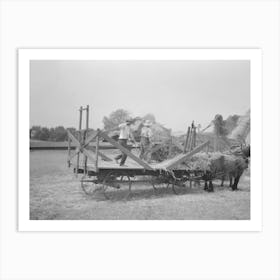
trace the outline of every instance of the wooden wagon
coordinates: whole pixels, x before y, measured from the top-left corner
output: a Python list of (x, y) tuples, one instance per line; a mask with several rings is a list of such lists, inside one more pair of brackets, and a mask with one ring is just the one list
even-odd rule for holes
[[(132, 185), (139, 183), (149, 183), (156, 191), (159, 184), (164, 184), (168, 187), (171, 186), (174, 193), (178, 194), (187, 181), (198, 179), (204, 177), (204, 172), (197, 170), (190, 170), (178, 166), (189, 159), (195, 154), (206, 148), (209, 144), (209, 140), (196, 147), (191, 146), (191, 150), (187, 150), (182, 147), (182, 152), (176, 156), (159, 163), (150, 164), (139, 158), (135, 152), (122, 146), (116, 141), (110, 137), (106, 131), (98, 129), (89, 135), (88, 121), (89, 107), (85, 108), (80, 107), (80, 113), (79, 130), (77, 136), (72, 133), (68, 130), (68, 166), (74, 166), (74, 171), (77, 175), (82, 173), (81, 182), (81, 186), (84, 192), (88, 195), (94, 195), (98, 193), (102, 193), (108, 199), (121, 196), (126, 198), (130, 196)], [(103, 139), (111, 144), (116, 150), (124, 153), (128, 156), (125, 166), (119, 166), (112, 157), (101, 150)], [(82, 111), (86, 110), (86, 127), (83, 131), (81, 128), (82, 122)], [(74, 145), (76, 147), (75, 151), (71, 152)]]

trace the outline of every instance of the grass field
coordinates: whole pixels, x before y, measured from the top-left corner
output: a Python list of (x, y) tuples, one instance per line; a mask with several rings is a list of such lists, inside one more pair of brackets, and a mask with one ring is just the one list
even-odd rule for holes
[(227, 187), (219, 187), (220, 181), (214, 182), (216, 186), (214, 193), (210, 193), (204, 192), (202, 186), (196, 186), (191, 188), (187, 187), (182, 195), (175, 195), (171, 190), (162, 187), (155, 193), (150, 185), (138, 185), (133, 188), (133, 196), (128, 200), (107, 201), (103, 196), (91, 197), (86, 196), (81, 189), (79, 179), (74, 176), (72, 169), (68, 169), (66, 163), (67, 151), (34, 151), (30, 152), (30, 219), (57, 220), (68, 220), (121, 219), (125, 220), (130, 219), (151, 220), (160, 219), (173, 220), (178, 219), (211, 220), (250, 219), (250, 180), (249, 171), (244, 172), (239, 185), (239, 191), (233, 192)]

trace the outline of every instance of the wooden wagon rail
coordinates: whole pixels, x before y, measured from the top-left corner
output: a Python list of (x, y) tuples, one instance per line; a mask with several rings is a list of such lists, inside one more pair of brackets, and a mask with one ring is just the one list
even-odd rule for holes
[[(196, 147), (192, 146), (194, 142), (190, 144), (183, 146), (175, 141), (173, 141), (174, 145), (182, 152), (174, 157), (158, 163), (150, 164), (140, 158), (131, 151), (121, 145), (116, 141), (110, 137), (106, 131), (98, 129), (89, 137), (88, 132), (89, 105), (86, 108), (80, 107), (80, 113), (78, 137), (74, 136), (68, 129), (68, 166), (74, 165), (74, 170), (76, 175), (83, 174), (81, 181), (82, 188), (86, 194), (94, 195), (97, 192), (103, 192), (106, 198), (109, 198), (108, 190), (118, 190), (124, 184), (128, 184), (128, 193), (130, 194), (132, 183), (148, 182), (156, 189), (155, 184), (162, 184), (171, 185), (174, 193), (178, 194), (177, 188), (183, 186), (186, 181), (196, 178), (202, 178), (204, 172), (187, 170), (186, 168), (179, 167), (181, 163), (186, 161), (209, 145), (209, 140)], [(128, 156), (127, 162), (128, 166), (118, 166), (111, 157), (100, 151), (99, 146), (102, 138)], [(82, 129), (82, 119), (83, 111), (86, 111), (86, 129)], [(143, 176), (147, 179), (135, 180), (135, 176)], [(94, 141), (95, 148), (89, 148), (89, 144)], [(75, 151), (71, 152), (74, 145)], [(82, 163), (80, 156), (83, 157)]]

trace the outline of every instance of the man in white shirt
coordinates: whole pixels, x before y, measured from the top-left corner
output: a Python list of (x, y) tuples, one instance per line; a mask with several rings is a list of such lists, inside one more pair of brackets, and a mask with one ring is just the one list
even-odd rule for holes
[[(140, 150), (140, 156), (139, 154), (140, 159), (143, 159), (149, 162), (150, 158), (150, 156), (149, 152), (151, 144), (152, 138), (152, 132), (151, 127), (152, 123), (148, 120), (146, 120), (143, 125), (143, 127), (141, 131)], [(149, 155), (149, 159), (148, 157)]]
[[(127, 120), (126, 122), (119, 125), (120, 132), (119, 137), (119, 141), (118, 139), (119, 144), (128, 149), (127, 143), (130, 138), (135, 144), (135, 140), (130, 127), (133, 121), (131, 120)], [(126, 160), (127, 156), (126, 154), (122, 152), (122, 153), (115, 157), (115, 160), (118, 164), (118, 160), (122, 159), (121, 160), (119, 165), (122, 166), (124, 165)]]

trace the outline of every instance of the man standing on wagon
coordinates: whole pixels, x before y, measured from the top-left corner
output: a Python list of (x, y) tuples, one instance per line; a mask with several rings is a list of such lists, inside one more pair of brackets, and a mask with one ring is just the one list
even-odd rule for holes
[[(134, 121), (130, 119), (126, 120), (126, 122), (119, 125), (120, 132), (119, 137), (119, 141), (118, 139), (119, 144), (123, 146), (124, 148), (128, 149), (128, 147), (127, 143), (130, 138), (135, 144), (136, 142), (132, 133), (131, 129), (131, 125), (133, 122)], [(115, 157), (115, 160), (117, 164), (118, 162), (120, 166), (122, 166), (124, 165), (127, 158), (127, 156), (126, 154), (122, 152), (122, 153)], [(120, 163), (117, 161), (121, 159)]]
[(150, 160), (150, 153), (149, 155), (151, 145), (152, 135), (152, 131), (150, 127), (151, 127), (152, 123), (148, 120), (146, 120), (143, 125), (143, 127), (141, 131), (140, 151), (140, 159), (143, 159), (149, 162)]

